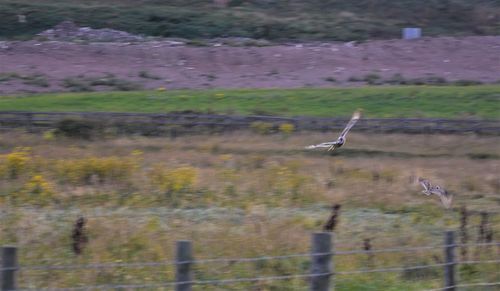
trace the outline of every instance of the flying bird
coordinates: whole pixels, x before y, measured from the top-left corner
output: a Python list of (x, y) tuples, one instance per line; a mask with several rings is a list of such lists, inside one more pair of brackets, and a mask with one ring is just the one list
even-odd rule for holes
[(346, 126), (338, 138), (334, 141), (321, 143), (319, 144), (306, 146), (305, 148), (307, 149), (324, 148), (328, 148), (328, 151), (332, 151), (336, 149), (336, 148), (340, 148), (345, 142), (346, 138), (346, 136), (349, 131), (355, 124), (360, 118), (361, 114), (360, 111), (355, 111), (351, 119)]
[(434, 186), (429, 182), (429, 180), (419, 177), (418, 181), (424, 188), (425, 189), (421, 192), (428, 196), (432, 194), (439, 196), (440, 199), (445, 208), (449, 208), (451, 205), (452, 199), (453, 197), (451, 193), (450, 193), (445, 189), (438, 185)]

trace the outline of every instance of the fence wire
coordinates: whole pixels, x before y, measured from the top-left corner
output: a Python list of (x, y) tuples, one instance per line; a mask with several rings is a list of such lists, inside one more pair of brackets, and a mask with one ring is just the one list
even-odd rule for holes
[(66, 270), (89, 269), (101, 269), (123, 267), (133, 268), (154, 267), (159, 267), (173, 265), (184, 264), (188, 262), (163, 261), (165, 262), (148, 262), (126, 263), (100, 263), (76, 265), (51, 265), (43, 266), (45, 265), (31, 266), (22, 266), (18, 268), (21, 270)]
[(492, 282), (490, 283), (486, 282), (483, 282), (479, 283), (461, 284), (441, 288), (433, 289), (427, 289), (423, 291), (433, 291), (448, 290), (452, 288), (471, 287), (490, 286), (495, 286), (500, 285), (500, 282)]
[[(152, 217), (162, 217), (175, 215), (183, 212), (182, 210), (166, 210), (162, 212), (155, 210), (127, 211), (129, 210), (120, 211), (104, 209), (84, 210), (73, 209), (67, 210), (55, 210), (50, 214), (42, 210), (30, 207), (22, 206), (16, 208), (16, 212), (28, 212), (43, 216), (56, 217), (62, 214), (66, 216), (84, 216), (88, 218), (116, 218), (131, 219), (145, 217), (145, 218)], [(398, 238), (413, 237), (413, 235), (404, 235), (392, 234), (378, 239), (382, 240), (394, 238)], [(488, 212), (491, 216), (500, 215), (500, 207), (490, 208), (482, 212)], [(15, 212), (5, 208), (0, 208), (0, 214), (9, 214)], [(477, 230), (480, 225), (467, 225), (466, 229), (471, 230)], [(351, 241), (351, 239), (336, 238), (336, 242), (344, 242)], [(232, 211), (232, 213), (239, 214), (243, 214), (243, 211)], [(497, 226), (500, 224), (492, 222), (489, 223), (493, 226)], [(221, 212), (228, 209), (220, 208)], [(189, 208), (184, 212), (190, 212)]]
[(459, 261), (455, 263), (458, 264), (487, 264), (496, 263), (500, 263), (500, 260), (481, 260), (483, 261), (477, 260), (472, 260), (470, 261)]
[(152, 284), (142, 284), (120, 285), (114, 285), (110, 284), (106, 285), (86, 286), (82, 287), (58, 288), (50, 288), (42, 289), (38, 288), (34, 289), (19, 289), (15, 291), (68, 291), (91, 290), (100, 290), (104, 288), (111, 288), (115, 289), (124, 288), (130, 288), (137, 289), (150, 288), (167, 287), (171, 286), (188, 284), (193, 285), (218, 285), (245, 282), (270, 281), (279, 280), (293, 279), (298, 278), (310, 278), (314, 277), (329, 276), (333, 273), (319, 273), (317, 274), (301, 274), (277, 276), (273, 276), (250, 278), (241, 278), (217, 280), (196, 280), (177, 282), (171, 282)]
[(346, 275), (359, 274), (367, 273), (388, 272), (395, 272), (411, 270), (424, 269), (436, 267), (439, 267), (456, 264), (454, 263), (440, 263), (438, 264), (425, 265), (409, 266), (404, 266), (387, 268), (371, 269), (356, 270), (350, 271), (335, 272), (335, 275)]
[[(368, 254), (398, 252), (410, 253), (411, 252), (418, 252), (424, 250), (442, 249), (448, 247), (460, 247), (465, 246), (469, 247), (480, 246), (500, 246), (500, 242), (494, 242), (492, 243), (461, 244), (443, 245), (438, 245), (403, 248), (394, 248), (367, 250), (338, 251), (321, 253), (308, 253), (274, 256), (268, 256), (241, 258), (217, 258), (201, 259), (185, 261), (173, 261), (151, 262), (123, 263), (99, 263), (72, 265), (46, 265), (24, 266), (20, 266), (16, 268), (0, 268), (0, 271), (7, 270), (65, 270), (88, 269), (99, 269), (123, 267), (133, 268), (154, 267), (159, 267), (184, 264), (230, 263), (231, 264), (238, 263), (253, 262), (269, 260), (283, 260), (293, 258), (324, 256), (330, 255), (335, 256), (339, 255)], [(494, 260), (488, 261), (464, 261), (455, 263), (470, 264), (482, 262), (498, 262)]]
[[(133, 263), (103, 263), (99, 264), (77, 265), (45, 266), (25, 266), (6, 268), (0, 268), (0, 271), (9, 270), (56, 270), (97, 269), (121, 267), (129, 267), (134, 268), (163, 266), (189, 264), (195, 264), (217, 262), (235, 263), (240, 262), (252, 262), (264, 260), (293, 258), (298, 257), (303, 257), (332, 255), (335, 253), (318, 253), (314, 254), (302, 254), (282, 256), (249, 258), (231, 259), (219, 259), (197, 260), (173, 262), (175, 261), (157, 262)], [(449, 265), (456, 264), (483, 264), (500, 263), (500, 259), (498, 260), (478, 260), (458, 261), (450, 263), (444, 263), (428, 265), (412, 266), (404, 266), (391, 268), (373, 269), (366, 269), (343, 272), (336, 272), (334, 273), (343, 275), (353, 273), (376, 272), (382, 272), (388, 270), (394, 271), (427, 268)]]
[[(446, 245), (434, 245), (430, 246), (415, 247), (403, 248), (392, 248), (384, 249), (362, 250), (356, 250), (338, 251), (333, 254), (337, 255), (341, 255), (362, 254), (387, 253), (394, 252), (416, 252), (421, 250), (440, 249), (441, 249), (448, 246)], [(448, 245), (451, 246), (456, 246), (454, 245)]]
[[(422, 251), (457, 247), (500, 246), (500, 242), (494, 242), (490, 243), (477, 243), (423, 246), (419, 247), (395, 248), (368, 250), (335, 251), (331, 252), (294, 254), (277, 256), (269, 256), (238, 258), (213, 258), (183, 261), (140, 262), (134, 263), (100, 263), (73, 265), (55, 265), (21, 266), (6, 268), (0, 268), (0, 271), (25, 271), (36, 270), (40, 271), (90, 269), (96, 270), (108, 268), (116, 268), (120, 267), (131, 268), (174, 266), (185, 264), (227, 263), (227, 264), (273, 260), (279, 260), (319, 256), (328, 256), (362, 254), (387, 253), (395, 252), (410, 253)], [(369, 273), (402, 272), (410, 270), (415, 270), (442, 267), (450, 265), (495, 264), (500, 264), (500, 259), (494, 259), (492, 260), (472, 260), (458, 261), (443, 263), (387, 267), (383, 268), (359, 269), (330, 273), (311, 274), (297, 274), (255, 277), (247, 278), (233, 278), (213, 280), (196, 280), (181, 282), (169, 282), (145, 284), (112, 284), (88, 286), (61, 288), (55, 288), (17, 289), (27, 291), (38, 290), (67, 291), (111, 289), (130, 288), (134, 289), (157, 288), (173, 286), (181, 284), (200, 285), (215, 285), (230, 284), (242, 282), (249, 282), (282, 280), (300, 278), (310, 278), (320, 276), (327, 276), (334, 275), (345, 276)], [(455, 287), (490, 286), (498, 285), (498, 282), (488, 283), (481, 283), (455, 285)], [(445, 290), (450, 287), (432, 290)]]
[(485, 261), (460, 261), (456, 262), (444, 263), (426, 265), (408, 266), (404, 266), (387, 268), (371, 269), (355, 270), (351, 271), (335, 272), (335, 275), (341, 275), (360, 274), (364, 273), (385, 272), (395, 272), (411, 270), (423, 269), (437, 267), (441, 267), (450, 265), (467, 264), (490, 264), (495, 263), (500, 264), (500, 260), (489, 260)]
[[(64, 288), (48, 288), (42, 289), (38, 288), (34, 289), (20, 289), (18, 290), (31, 291), (37, 290), (44, 291), (67, 291), (90, 290), (99, 290), (109, 288), (117, 289), (122, 288), (131, 288), (135, 289), (152, 288), (165, 287), (185, 284), (196, 285), (218, 285), (245, 282), (267, 281), (293, 279), (298, 278), (307, 278), (323, 276), (338, 275), (347, 275), (384, 272), (397, 272), (447, 266), (447, 265), (464, 264), (481, 264), (500, 263), (500, 259), (498, 260), (476, 261), (466, 261), (426, 265), (406, 266), (393, 267), (389, 268), (367, 269), (329, 273), (309, 274), (298, 274), (278, 276), (272, 276), (248, 278), (241, 278), (214, 280), (197, 280), (178, 282), (170, 282), (151, 284), (120, 284), (112, 285), (113, 284), (102, 285)], [(500, 282), (494, 283), (486, 283), (464, 284), (453, 286), (456, 287), (483, 286), (491, 286), (500, 284)], [(446, 288), (432, 289), (426, 291), (443, 290), (451, 288), (450, 286)], [(188, 262), (178, 262), (180, 265)], [(313, 255), (326, 255), (318, 253)]]

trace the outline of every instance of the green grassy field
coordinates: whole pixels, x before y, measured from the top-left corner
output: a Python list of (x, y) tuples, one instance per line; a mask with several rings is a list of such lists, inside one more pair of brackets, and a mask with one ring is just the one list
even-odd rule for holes
[(193, 90), (121, 92), (75, 93), (60, 93), (22, 96), (0, 96), (0, 110), (35, 111), (98, 111), (121, 112), (149, 112), (153, 113), (189, 110), (200, 112), (231, 114), (258, 114), (288, 116), (318, 116), (322, 117), (339, 116), (348, 116), (358, 108), (362, 108), (366, 117), (425, 117), (456, 118), (471, 117), (496, 119), (500, 117), (500, 84), (489, 86), (471, 86), (467, 87), (449, 86), (428, 87), (424, 86), (311, 89), (267, 89), (237, 90)]
[[(40, 135), (13, 131), (0, 132), (0, 245), (18, 245), (20, 266), (41, 265), (78, 265), (96, 263), (164, 262), (175, 260), (174, 247), (176, 240), (190, 239), (193, 243), (195, 259), (253, 257), (309, 253), (311, 233), (321, 230), (334, 202), (343, 205), (335, 236), (335, 248), (340, 251), (361, 250), (365, 239), (370, 238), (374, 249), (441, 245), (443, 230), (460, 228), (460, 206), (466, 205), (471, 214), (465, 229), (468, 234), (468, 243), (478, 242), (479, 211), (490, 212), (490, 227), (497, 235), (500, 226), (498, 211), (500, 186), (497, 174), (500, 138), (496, 136), (450, 135), (422, 135), (350, 133), (348, 142), (336, 155), (302, 150), (305, 145), (325, 140), (325, 133), (307, 132), (267, 135), (245, 132), (217, 135), (192, 135), (175, 138), (130, 136), (105, 136), (90, 140), (73, 139), (55, 135), (50, 130)], [(219, 113), (327, 116), (350, 115), (356, 108), (363, 108), (367, 117), (461, 117), (500, 118), (500, 86), (491, 86), (423, 86), (320, 89), (205, 90), (69, 93), (59, 93), (21, 96), (0, 96), (0, 110), (165, 112), (187, 110)], [(429, 267), (443, 260), (440, 248), (408, 253), (377, 253), (373, 258), (363, 255), (335, 256), (336, 272), (412, 266), (429, 266), (422, 272), (408, 269), (400, 272), (335, 276), (336, 289), (349, 291), (390, 290), (420, 290), (442, 287), (442, 267)], [(107, 284), (154, 284), (173, 281), (176, 273), (172, 265), (160, 267), (58, 270), (23, 270), (19, 288), (58, 288)], [(200, 264), (195, 269), (195, 280), (214, 280), (309, 273), (309, 258), (299, 258), (250, 263)], [(309, 283), (304, 278), (278, 281), (242, 282), (223, 286), (217, 285), (195, 286), (195, 290), (306, 290)], [(494, 264), (457, 266), (459, 283), (496, 282), (500, 279)], [(454, 196), (451, 209), (444, 209), (437, 198), (423, 195), (417, 179), (420, 175), (445, 186)], [(72, 225), (80, 214), (86, 217), (89, 240), (82, 255), (76, 257), (70, 249)], [(487, 260), (493, 256), (495, 249), (470, 247), (467, 259)]]
[[(365, 254), (335, 256), (335, 272), (346, 272), (363, 269), (387, 268), (423, 265), (430, 268), (423, 270), (405, 270), (401, 272), (336, 275), (336, 290), (345, 291), (400, 290), (423, 290), (442, 286), (442, 267), (429, 267), (443, 260), (443, 231), (460, 227), (460, 208), (465, 204), (470, 212), (467, 223), (468, 243), (478, 242), (479, 211), (490, 212), (489, 222), (497, 240), (500, 229), (498, 160), (487, 157), (500, 154), (499, 136), (447, 135), (362, 134), (352, 132), (346, 144), (333, 157), (322, 151), (311, 152), (299, 149), (312, 142), (323, 141), (325, 133), (293, 133), (289, 135), (264, 135), (241, 132), (221, 135), (198, 135), (169, 138), (132, 136), (81, 140), (41, 134), (22, 133), (17, 131), (0, 132), (0, 245), (15, 245), (19, 247), (20, 266), (41, 265), (77, 265), (95, 263), (165, 262), (174, 260), (175, 240), (192, 240), (195, 259), (274, 256), (309, 253), (311, 232), (319, 232), (331, 213), (330, 206), (337, 202), (343, 206), (335, 233), (335, 247), (337, 251), (362, 250), (364, 239), (370, 238), (374, 249), (431, 246), (439, 247), (408, 253), (374, 253), (372, 259)], [(172, 265), (140, 268), (120, 267), (101, 269), (25, 270), (21, 272), (19, 288), (35, 290), (105, 284), (153, 284), (173, 281), (176, 275)], [(309, 257), (296, 257), (288, 259), (252, 262), (197, 264), (194, 280), (211, 280), (273, 276), (309, 273)], [(193, 290), (307, 290), (308, 280), (297, 279), (196, 286)], [(500, 278), (495, 264), (457, 266), (458, 283), (498, 282)], [(71, 250), (71, 230), (79, 214), (86, 217), (89, 240), (82, 255), (76, 257)], [(445, 188), (454, 195), (452, 207), (445, 210), (437, 197), (423, 195), (417, 179), (420, 175)], [(495, 258), (496, 249), (469, 247), (468, 260), (486, 260)], [(382, 151), (387, 154), (359, 155), (363, 151)], [(408, 152), (406, 157), (391, 157), (389, 153)], [(484, 159), (469, 159), (471, 153), (485, 155)], [(142, 290), (166, 290), (161, 287)], [(435, 157), (441, 153), (446, 153), (447, 157)], [(457, 258), (463, 258), (457, 248)]]

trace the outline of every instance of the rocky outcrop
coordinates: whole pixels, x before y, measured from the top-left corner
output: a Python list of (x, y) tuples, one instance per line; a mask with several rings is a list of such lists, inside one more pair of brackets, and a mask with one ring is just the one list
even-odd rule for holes
[(142, 36), (131, 34), (127, 32), (107, 28), (99, 29), (95, 29), (88, 27), (80, 27), (71, 21), (63, 21), (51, 29), (46, 30), (38, 34), (39, 37), (49, 40), (68, 41), (79, 41), (77, 40), (93, 42), (139, 42), (149, 40)]

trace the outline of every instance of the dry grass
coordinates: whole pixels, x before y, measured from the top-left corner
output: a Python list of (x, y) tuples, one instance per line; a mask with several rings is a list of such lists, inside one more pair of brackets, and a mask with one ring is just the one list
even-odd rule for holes
[[(121, 137), (90, 141), (67, 139), (44, 139), (42, 135), (9, 132), (0, 134), (0, 173), (7, 167), (6, 158), (21, 147), (30, 148), (27, 159), (15, 178), (4, 174), (0, 181), (0, 202), (1, 210), (0, 243), (14, 243), (21, 247), (21, 262), (25, 264), (82, 263), (101, 261), (153, 261), (173, 259), (173, 244), (178, 239), (194, 240), (196, 258), (221, 257), (247, 257), (308, 252), (310, 232), (321, 230), (333, 203), (343, 204), (337, 232), (337, 248), (342, 249), (363, 249), (363, 239), (370, 238), (374, 249), (381, 247), (441, 244), (443, 229), (459, 227), (459, 207), (465, 203), (470, 211), (490, 211), (492, 225), (498, 236), (500, 195), (498, 163), (500, 137), (351, 134), (346, 144), (333, 156), (321, 151), (311, 152), (303, 150), (303, 146), (325, 140), (325, 134), (299, 133), (280, 135), (264, 135), (239, 133), (216, 136), (188, 136), (175, 139), (135, 137)], [(55, 272), (50, 276), (44, 273), (27, 272), (25, 280), (39, 286), (72, 286), (76, 284), (157, 282), (173, 276), (172, 268), (115, 269), (104, 272), (82, 271), (77, 279), (72, 272)], [(250, 277), (256, 274), (277, 274), (304, 273), (308, 271), (307, 259), (294, 259), (289, 261), (242, 265), (202, 266), (196, 271), (199, 279)], [(456, 195), (453, 208), (447, 212), (442, 208), (437, 198), (424, 196), (416, 180), (420, 175), (444, 186)], [(377, 267), (409, 264), (434, 263), (432, 255), (441, 256), (441, 249), (434, 252), (423, 252), (410, 257), (400, 254), (377, 255), (374, 262)], [(88, 219), (89, 242), (81, 256), (77, 258), (71, 253), (71, 227), (80, 214)], [(365, 267), (366, 256), (339, 257), (337, 264), (339, 271)], [(412, 277), (405, 290), (439, 286), (439, 274), (427, 274), (423, 281)], [(284, 283), (263, 282), (261, 291), (288, 286), (292, 290), (301, 290), (306, 284), (302, 279)], [(473, 214), (469, 222), (471, 240), (475, 241), (480, 216)], [(384, 274), (386, 280), (401, 287), (407, 281)], [(361, 290), (365, 287), (353, 287), (347, 282), (344, 290)], [(71, 172), (84, 178), (65, 179)], [(243, 284), (234, 287), (241, 291), (251, 287)], [(470, 278), (477, 279), (477, 273), (468, 270)], [(483, 275), (483, 279), (494, 279), (494, 275)], [(52, 192), (43, 195), (45, 187)]]

